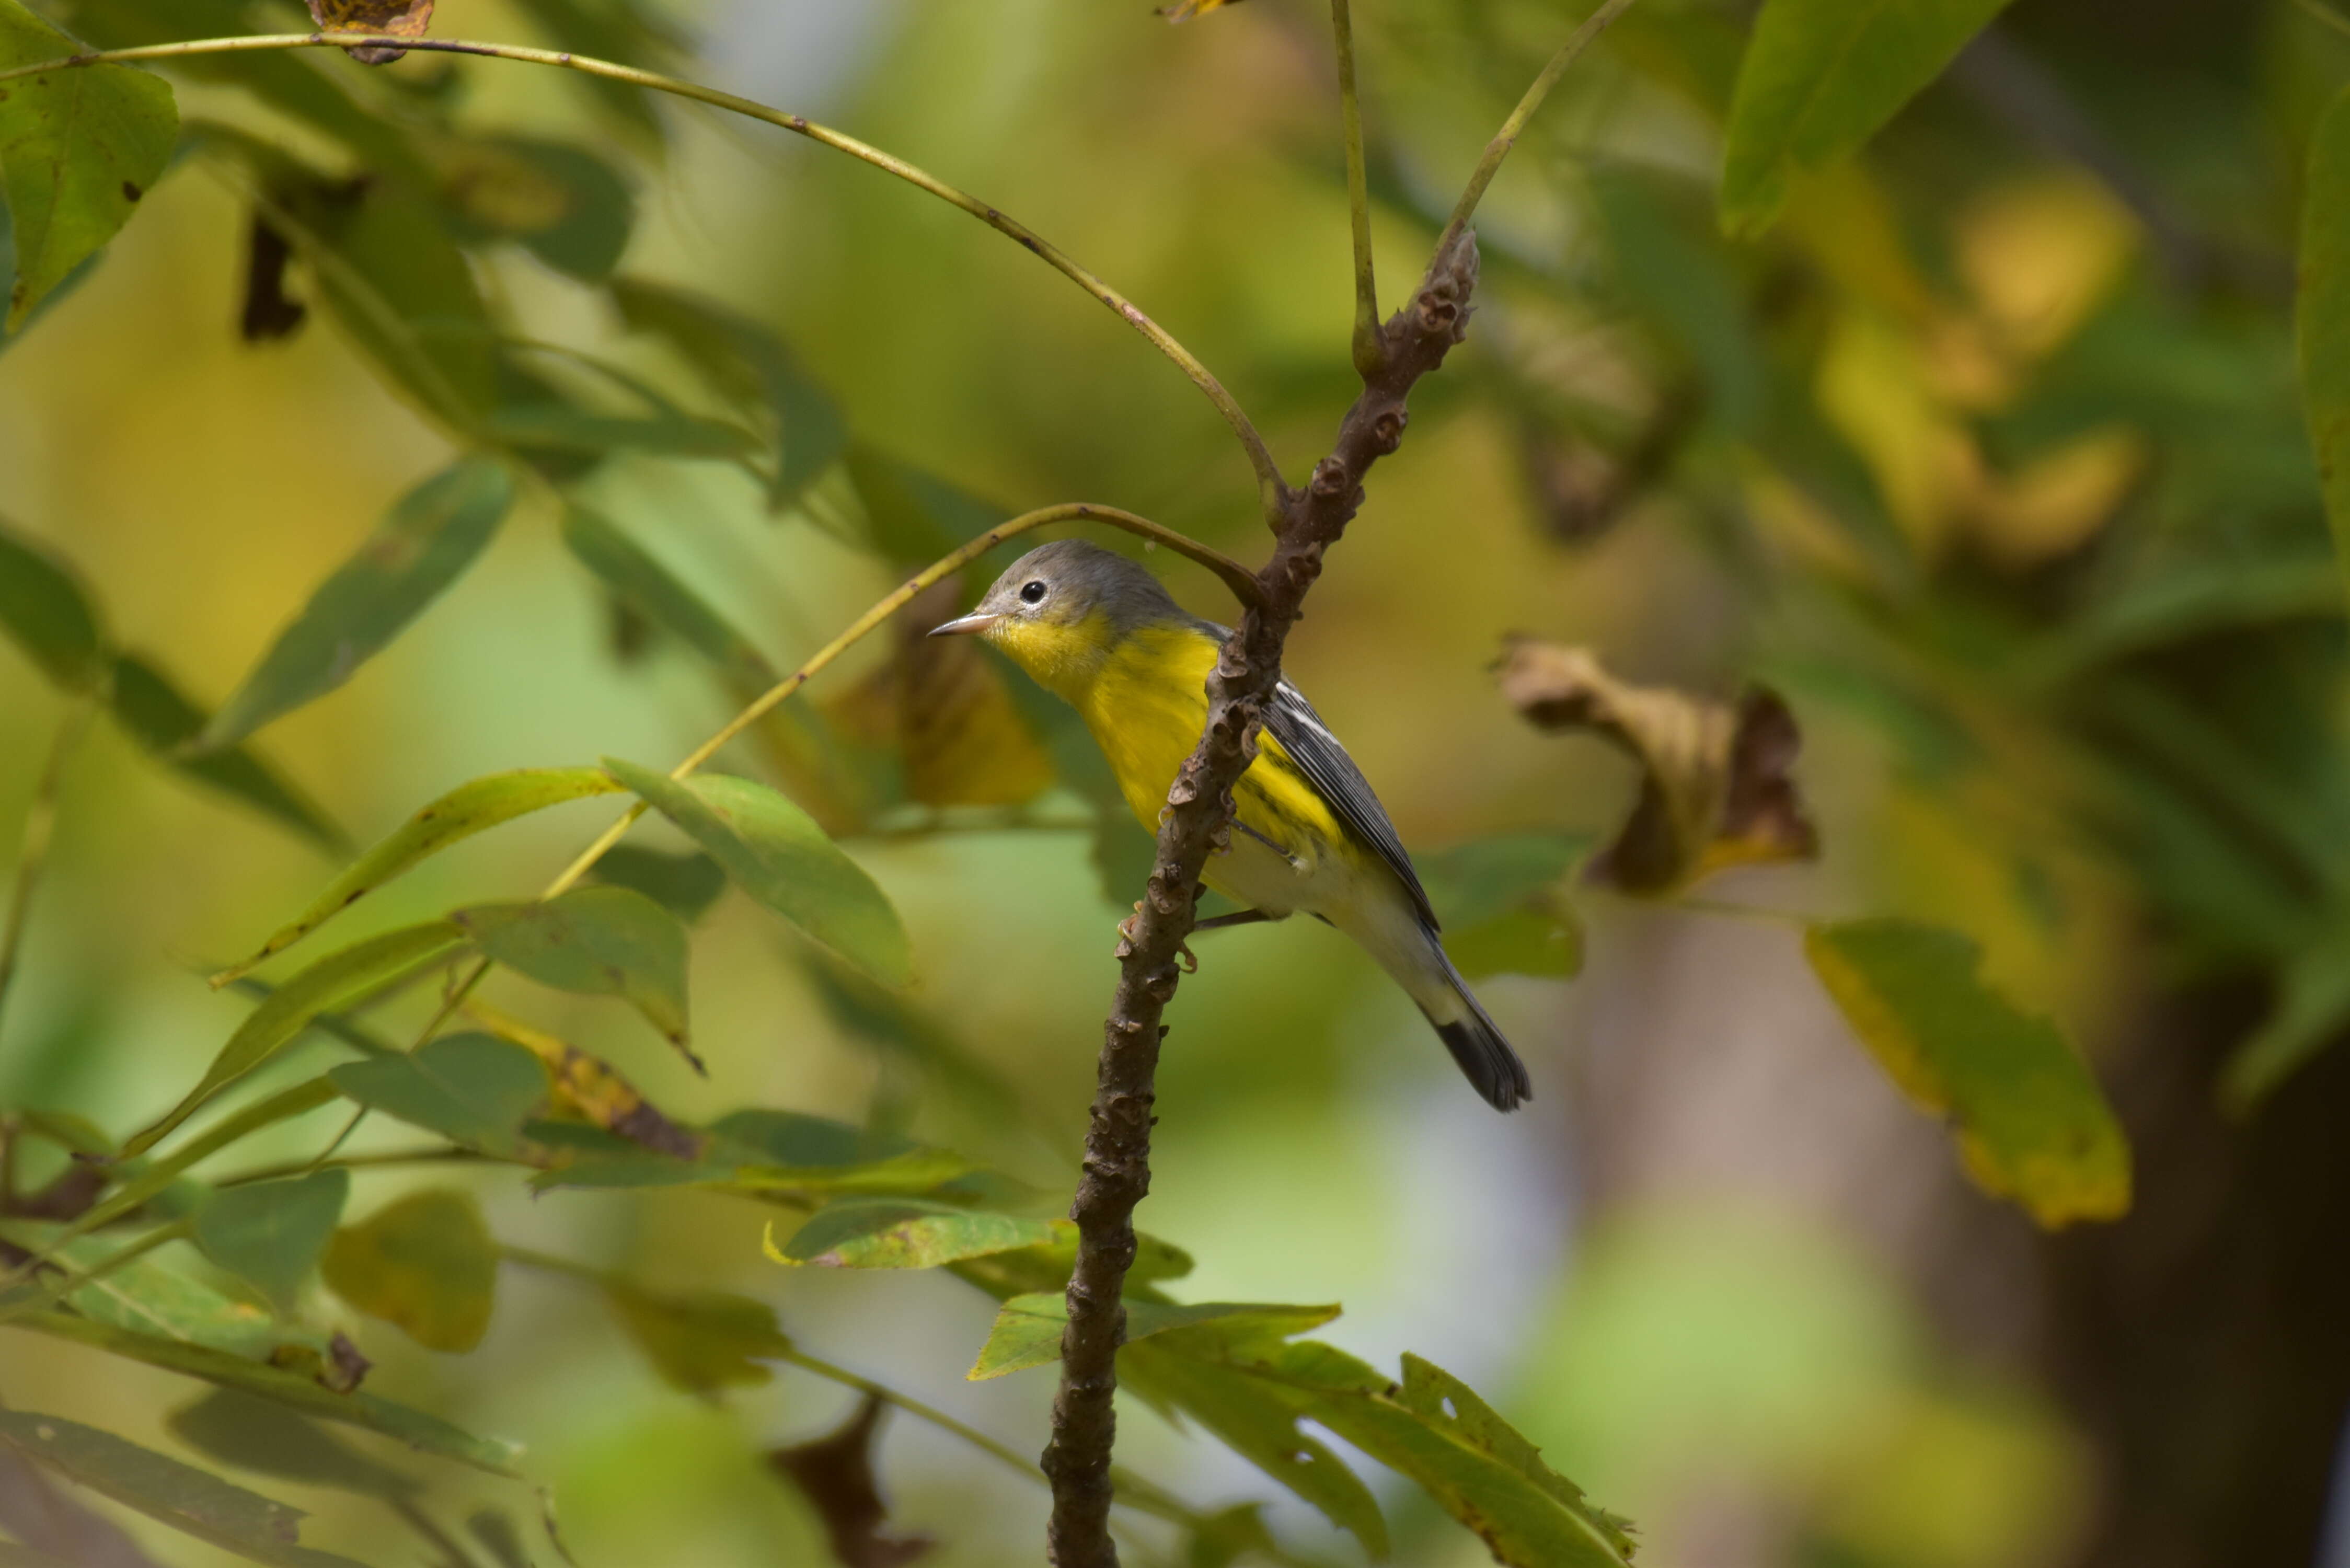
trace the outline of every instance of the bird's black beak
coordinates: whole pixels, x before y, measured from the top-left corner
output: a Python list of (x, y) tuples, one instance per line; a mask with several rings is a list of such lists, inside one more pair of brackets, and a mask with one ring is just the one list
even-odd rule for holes
[(974, 612), (946, 622), (931, 629), (928, 635), (933, 637), (978, 634), (984, 631), (1003, 618), (1000, 614)]

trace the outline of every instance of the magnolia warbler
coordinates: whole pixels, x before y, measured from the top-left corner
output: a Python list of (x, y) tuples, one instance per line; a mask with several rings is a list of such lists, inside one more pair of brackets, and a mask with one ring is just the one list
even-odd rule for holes
[[(1442, 950), (1434, 912), (1391, 823), (1360, 771), (1305, 698), (1284, 680), (1264, 712), (1258, 753), (1237, 787), (1231, 848), (1212, 855), (1202, 875), (1208, 886), (1243, 904), (1243, 911), (1219, 923), (1284, 918), (1301, 910), (1324, 919), (1361, 945), (1419, 1006), (1471, 1083), (1497, 1110), (1509, 1111), (1532, 1096), (1526, 1069)], [(934, 628), (931, 635), (980, 635), (1082, 714), (1138, 820), (1154, 832), (1171, 784), (1197, 743), (1207, 717), (1206, 682), (1229, 630), (1184, 611), (1144, 567), (1101, 547), (1073, 538), (1045, 545), (1024, 556), (997, 580), (972, 612)]]

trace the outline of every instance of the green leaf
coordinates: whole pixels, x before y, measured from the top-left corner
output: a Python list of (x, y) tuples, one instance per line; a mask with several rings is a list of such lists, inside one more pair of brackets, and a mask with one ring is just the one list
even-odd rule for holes
[(474, 1197), (464, 1190), (443, 1188), (416, 1192), (393, 1202), (359, 1224), (337, 1230), (327, 1246), (321, 1267), (325, 1282), (335, 1293), (360, 1312), (391, 1322), (427, 1349), (460, 1353), (474, 1349), (486, 1331), (493, 1312), (498, 1252)]
[(575, 503), (566, 510), (563, 536), (575, 556), (627, 605), (733, 677), (763, 691), (777, 683), (780, 676), (764, 655), (692, 588), (602, 514)]
[(1354, 1535), (1372, 1560), (1385, 1560), (1390, 1548), (1385, 1521), (1372, 1494), (1352, 1469), (1325, 1442), (1298, 1429), (1298, 1407), (1284, 1389), (1235, 1373), (1214, 1360), (1174, 1354), (1175, 1337), (1164, 1335), (1124, 1350), (1118, 1358), (1120, 1383), (1153, 1407), (1176, 1412), (1210, 1433), (1320, 1512), (1336, 1527)]
[(859, 1199), (830, 1204), (812, 1216), (779, 1248), (770, 1239), (766, 1253), (778, 1262), (861, 1269), (932, 1268), (964, 1260), (1051, 1243), (1066, 1221), (1048, 1221), (907, 1199)]
[(303, 1115), (332, 1102), (335, 1096), (334, 1085), (323, 1077), (299, 1084), (233, 1114), (163, 1158), (145, 1163), (143, 1168), (79, 1218), (65, 1232), (66, 1240), (83, 1234), (133, 1212), (162, 1193), (198, 1161), (262, 1128)]
[[(45, 72), (0, 83), (0, 165), (12, 220), (16, 276), (9, 300), (5, 327), (16, 331), (37, 303), (119, 231), (168, 165), (177, 135), (177, 111), (170, 87), (159, 78), (129, 66), (109, 65)], [(78, 42), (40, 20), (14, 0), (0, 0), (0, 71), (80, 53)]]
[(332, 1167), (297, 1177), (233, 1187), (215, 1192), (195, 1214), (193, 1240), (215, 1263), (255, 1286), (283, 1313), (291, 1314), (299, 1285), (309, 1276), (334, 1230), (348, 1194), (349, 1172)]
[(707, 1397), (727, 1387), (760, 1385), (772, 1379), (772, 1369), (761, 1363), (790, 1353), (793, 1343), (779, 1330), (773, 1309), (762, 1302), (727, 1293), (655, 1293), (616, 1280), (607, 1282), (606, 1298), (620, 1324), (666, 1383), (687, 1392)]
[(517, 137), (476, 137), (454, 147), (444, 171), (444, 198), (457, 218), (458, 236), (470, 242), (503, 237), (519, 242), (550, 267), (581, 281), (597, 282), (608, 275), (627, 246), (634, 219), (633, 199), (627, 184), (608, 163), (583, 149), (567, 143)]
[(894, 907), (864, 870), (837, 847), (806, 813), (785, 796), (753, 781), (726, 775), (700, 775), (681, 783), (631, 763), (607, 757), (603, 765), (617, 780), (664, 814), (712, 856), (746, 891), (858, 969), (886, 984), (903, 985), (911, 978), (910, 944)]
[(455, 431), (470, 434), (498, 400), (499, 365), (488, 309), (468, 259), (443, 225), (442, 209), (411, 182), (384, 175), (357, 183), (295, 160), (273, 143), (209, 122), (200, 131), (204, 144), (238, 158), (253, 171), (261, 215), (308, 262), (319, 296), (339, 327), (420, 408)]
[(2350, 88), (2334, 97), (2314, 130), (2303, 193), (2295, 328), (2304, 412), (2321, 477), (2324, 498), (2340, 563), (2350, 572)]
[(434, 1039), (412, 1054), (339, 1065), (328, 1074), (333, 1086), (354, 1102), (491, 1155), (512, 1153), (522, 1121), (547, 1097), (548, 1084), (545, 1069), (530, 1052), (485, 1033), (467, 1032)]
[(274, 1404), (250, 1395), (222, 1388), (171, 1414), (166, 1424), (175, 1438), (220, 1462), (301, 1484), (331, 1487), (392, 1502), (404, 1501), (421, 1489), (413, 1478), (363, 1456), (317, 1424)]
[(894, 563), (910, 566), (927, 564), (1005, 520), (1009, 514), (920, 469), (882, 455), (863, 444), (852, 444), (847, 452), (848, 472), (865, 510), (871, 543)]
[(684, 925), (660, 904), (627, 887), (578, 887), (546, 901), (474, 906), (450, 917), (493, 960), (542, 983), (577, 993), (619, 996), (633, 1006), (699, 1068), (690, 1047), (687, 986), (688, 937)]
[[(208, 1284), (174, 1270), (150, 1255), (108, 1264), (104, 1274), (75, 1288), (64, 1300), (84, 1317), (135, 1332), (176, 1339), (270, 1365), (306, 1367), (330, 1379), (338, 1376), (330, 1365), (334, 1351), (328, 1334), (296, 1323), (277, 1322), (247, 1301), (234, 1298)], [(0, 1223), (0, 1235), (30, 1251), (53, 1254), (73, 1268), (86, 1272), (120, 1251), (122, 1243), (109, 1238), (86, 1236), (60, 1244), (50, 1228), (7, 1220)]]
[(2004, 5), (2008, 0), (1764, 0), (1739, 71), (1726, 135), (1720, 210), (1725, 232), (1749, 236), (1760, 234), (1778, 216), (1794, 176), (1823, 168), (1856, 151), (1936, 76)]
[(255, 1008), (224, 1047), (193, 1089), (162, 1118), (133, 1136), (123, 1147), (126, 1155), (142, 1154), (222, 1089), (267, 1062), (302, 1033), (318, 1015), (353, 1006), (451, 957), (463, 937), (450, 921), (436, 920), (392, 930), (352, 945), (320, 960), (291, 978)]
[(227, 1387), (252, 1393), (317, 1418), (379, 1433), (418, 1450), (501, 1476), (514, 1476), (521, 1450), (514, 1443), (475, 1437), (429, 1413), (360, 1391), (337, 1393), (309, 1378), (204, 1346), (139, 1333), (53, 1311), (20, 1319), (14, 1324)]
[(723, 458), (739, 456), (751, 448), (754, 438), (733, 425), (680, 413), (640, 416), (605, 413), (557, 399), (504, 403), (490, 412), (482, 429), (488, 438), (520, 450), (598, 457), (617, 449), (634, 449), (675, 458)]
[(2052, 1021), (2024, 1014), (1979, 979), (1980, 950), (1957, 933), (1898, 919), (1879, 919), (1813, 926), (1804, 945), (1812, 966), (1859, 1038), (1902, 1090), (1929, 1115), (1950, 1117), (1967, 1172), (1988, 1191), (2017, 1201), (2043, 1227), (2122, 1215), (2131, 1203), (2131, 1159), (2124, 1136), (2090, 1071)]
[(364, 1568), (349, 1558), (298, 1546), (298, 1524), (305, 1512), (260, 1496), (192, 1467), (102, 1431), (53, 1416), (0, 1409), (0, 1442), (25, 1459), (183, 1532), (256, 1562), (290, 1568)]
[(1412, 1480), (1444, 1511), (1479, 1534), (1497, 1562), (1519, 1568), (1624, 1568), (1634, 1549), (1625, 1521), (1589, 1504), (1577, 1487), (1543, 1463), (1536, 1450), (1465, 1385), (1417, 1356), (1406, 1355), (1400, 1385), (1326, 1343), (1285, 1341), (1262, 1323), (1236, 1319), (1168, 1332), (1120, 1356), (1122, 1376), (1143, 1397), (1169, 1405), (1210, 1428), (1360, 1540), (1375, 1558), (1386, 1552), (1385, 1527), (1368, 1493), (1330, 1450), (1295, 1429), (1298, 1419), (1310, 1419)]
[[(1339, 1306), (1301, 1306), (1219, 1303), (1176, 1304), (1128, 1298), (1125, 1301), (1126, 1330), (1121, 1347), (1168, 1331), (1213, 1323), (1279, 1338), (1310, 1331), (1339, 1316)], [(1037, 1293), (1018, 1295), (1003, 1303), (967, 1380), (985, 1380), (1057, 1361), (1067, 1320), (1065, 1293)]]
[(56, 684), (71, 691), (88, 690), (103, 677), (106, 669), (105, 640), (95, 606), (75, 570), (42, 544), (0, 518), (0, 627)]
[(125, 732), (161, 763), (252, 806), (306, 835), (333, 855), (348, 853), (348, 836), (305, 794), (243, 746), (208, 753), (192, 753), (185, 749), (209, 722), (203, 711), (188, 701), (158, 669), (133, 654), (115, 660), (110, 690), (113, 716)]
[(1584, 931), (1565, 884), (1593, 842), (1586, 835), (1506, 835), (1462, 845), (1420, 858), (1417, 867), (1443, 928), (1443, 945), (1463, 974), (1471, 978), (1507, 972), (1565, 977), (1580, 971)]
[(2220, 1078), (2223, 1101), (2239, 1116), (2255, 1108), (2276, 1086), (2336, 1040), (2350, 1019), (2350, 961), (2345, 961), (2338, 926), (2285, 962), (2278, 977), (2277, 997), (2270, 1015), (2229, 1057)]
[(215, 987), (237, 978), (298, 941), (368, 894), (452, 845), (503, 823), (558, 804), (614, 792), (619, 787), (598, 768), (521, 769), (476, 778), (437, 798), (365, 853), (290, 922), (280, 928), (250, 957), (213, 977)]
[(762, 407), (776, 427), (777, 469), (770, 488), (770, 506), (777, 511), (791, 504), (807, 486), (839, 459), (847, 445), (847, 422), (827, 391), (806, 376), (780, 337), (764, 325), (695, 294), (635, 279), (616, 279), (609, 285), (611, 296), (629, 328), (664, 337), (721, 393), (738, 405)]
[(632, 888), (661, 905), (689, 925), (700, 919), (725, 889), (726, 873), (714, 859), (700, 852), (671, 854), (622, 843), (607, 851), (588, 874), (591, 881)]
[[(426, 171), (405, 131), (363, 108), (338, 86), (336, 75), (290, 52), (239, 51), (217, 55), (188, 55), (172, 59), (173, 72), (244, 88), (262, 101), (339, 141), (370, 165), (420, 179)], [(248, 32), (252, 20), (240, 0), (77, 0), (71, 10), (74, 24), (89, 41), (109, 49)]]
[(272, 720), (342, 685), (363, 661), (382, 649), (477, 558), (515, 499), (515, 482), (507, 468), (489, 459), (467, 458), (408, 493), (354, 556), (324, 582), (194, 743), (198, 751), (215, 752), (233, 744)]
[(26, 1329), (203, 1380), (224, 1389), (241, 1389), (314, 1417), (378, 1434), (425, 1453), (499, 1476), (513, 1476), (523, 1449), (515, 1443), (475, 1436), (429, 1413), (363, 1391), (338, 1394), (307, 1377), (207, 1347), (130, 1331), (58, 1312), (38, 1312), (11, 1325)]

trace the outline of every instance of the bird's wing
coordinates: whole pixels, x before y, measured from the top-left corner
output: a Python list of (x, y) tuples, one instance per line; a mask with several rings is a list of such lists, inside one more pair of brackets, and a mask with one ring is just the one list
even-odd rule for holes
[(1436, 917), (1398, 834), (1367, 780), (1336, 737), (1302, 694), (1284, 679), (1265, 711), (1263, 723), (1344, 826), (1372, 849), (1398, 877), (1430, 931), (1439, 929)]

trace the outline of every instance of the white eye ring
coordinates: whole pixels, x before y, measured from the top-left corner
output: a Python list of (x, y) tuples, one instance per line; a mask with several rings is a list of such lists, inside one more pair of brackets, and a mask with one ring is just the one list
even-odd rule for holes
[(1032, 579), (1022, 586), (1019, 596), (1024, 602), (1033, 605), (1041, 603), (1046, 593), (1046, 585), (1040, 579)]

